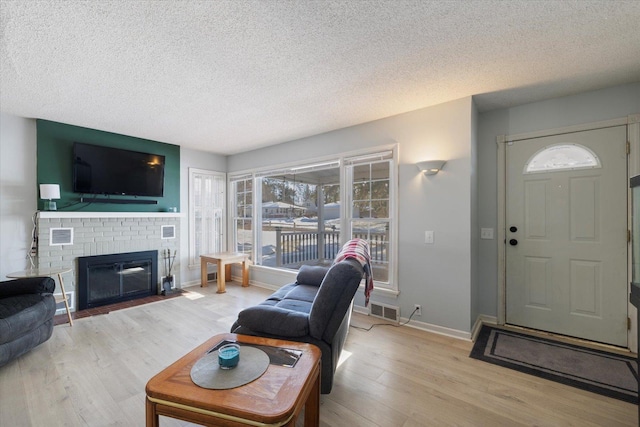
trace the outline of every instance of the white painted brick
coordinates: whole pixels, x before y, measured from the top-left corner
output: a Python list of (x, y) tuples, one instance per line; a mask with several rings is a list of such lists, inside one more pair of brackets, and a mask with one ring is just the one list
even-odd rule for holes
[(50, 264), (56, 262), (60, 262), (64, 259), (63, 258), (62, 256), (49, 256), (51, 257), (47, 257), (47, 262)]
[[(75, 267), (78, 257), (163, 249), (168, 249), (172, 252), (180, 246), (179, 233), (180, 220), (176, 218), (136, 218), (92, 218), (38, 219), (38, 233), (39, 243), (37, 265), (41, 267)], [(74, 245), (56, 246), (49, 246), (49, 238), (50, 228), (69, 227), (74, 228)], [(176, 224), (176, 239), (161, 239), (161, 225), (171, 225)], [(68, 291), (76, 289), (75, 278), (75, 272), (64, 276), (65, 286)], [(159, 251), (158, 256), (159, 275), (164, 274), (162, 270), (162, 259)], [(179, 263), (177, 259), (174, 265), (174, 271), (179, 271)]]
[(98, 227), (94, 227), (94, 231), (97, 232), (109, 232), (113, 231), (113, 227), (97, 226)]
[(84, 244), (89, 243), (94, 241), (94, 239), (90, 237), (78, 237), (74, 235), (74, 245), (79, 245), (83, 246)]

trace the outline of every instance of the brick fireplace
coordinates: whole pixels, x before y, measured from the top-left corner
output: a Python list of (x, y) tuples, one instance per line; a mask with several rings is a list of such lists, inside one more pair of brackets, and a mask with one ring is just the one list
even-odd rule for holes
[[(180, 248), (180, 213), (84, 212), (59, 212), (39, 212), (36, 222), (37, 227), (38, 245), (36, 262), (38, 267), (71, 267), (73, 271), (64, 277), (66, 293), (71, 295), (71, 305), (74, 312), (78, 307), (78, 258), (83, 257), (145, 251), (158, 251), (158, 257), (167, 249), (172, 252)], [(179, 255), (176, 259), (172, 273), (176, 277), (174, 283), (179, 283)], [(162, 260), (157, 258), (157, 282), (166, 273), (162, 269)], [(156, 282), (157, 289), (161, 289), (160, 284)]]

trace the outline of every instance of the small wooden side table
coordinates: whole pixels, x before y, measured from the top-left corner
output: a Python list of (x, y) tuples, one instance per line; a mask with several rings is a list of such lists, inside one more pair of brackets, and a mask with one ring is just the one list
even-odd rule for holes
[(249, 255), (244, 253), (234, 252), (221, 252), (217, 253), (200, 255), (201, 261), (201, 287), (205, 287), (208, 285), (207, 276), (207, 267), (208, 263), (217, 263), (217, 293), (225, 293), (226, 291), (225, 283), (227, 279), (231, 281), (231, 264), (238, 263), (242, 264), (242, 286), (246, 288), (249, 284), (249, 271), (248, 267), (249, 259)]
[(72, 318), (66, 292), (64, 286), (62, 275), (73, 270), (70, 268), (59, 267), (57, 268), (35, 268), (14, 272), (6, 275), (7, 278), (13, 278), (46, 277), (44, 276), (52, 277), (57, 275), (60, 286), (62, 292), (62, 296), (56, 296), (56, 303), (64, 302), (65, 307), (70, 326), (73, 326)]

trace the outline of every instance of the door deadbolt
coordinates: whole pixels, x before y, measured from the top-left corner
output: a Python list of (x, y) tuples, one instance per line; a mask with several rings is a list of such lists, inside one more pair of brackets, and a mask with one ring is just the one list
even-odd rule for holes
[(517, 232), (518, 228), (515, 226), (511, 226), (509, 229), (510, 232)]

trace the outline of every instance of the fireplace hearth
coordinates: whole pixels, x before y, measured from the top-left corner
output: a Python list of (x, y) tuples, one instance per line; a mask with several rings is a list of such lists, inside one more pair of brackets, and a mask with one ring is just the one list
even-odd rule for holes
[(157, 272), (158, 250), (80, 257), (78, 259), (78, 309), (81, 310), (144, 297), (157, 294)]

